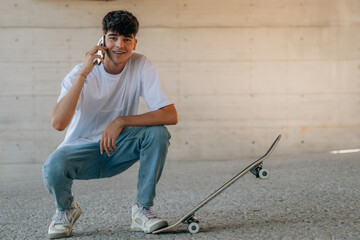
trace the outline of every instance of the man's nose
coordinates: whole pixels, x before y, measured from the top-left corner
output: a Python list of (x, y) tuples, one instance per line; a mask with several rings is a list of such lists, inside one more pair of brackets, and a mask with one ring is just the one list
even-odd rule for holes
[(123, 43), (123, 39), (119, 38), (116, 42), (116, 46), (120, 48), (123, 47), (124, 41)]

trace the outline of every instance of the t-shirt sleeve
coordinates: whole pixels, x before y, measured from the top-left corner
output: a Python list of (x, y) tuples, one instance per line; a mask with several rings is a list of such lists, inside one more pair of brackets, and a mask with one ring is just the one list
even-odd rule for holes
[[(61, 86), (61, 92), (58, 98), (57, 102), (59, 102), (67, 93), (76, 79), (77, 76), (81, 68), (82, 64), (78, 64), (68, 73), (62, 81)], [(80, 97), (81, 99), (81, 95), (82, 95), (81, 93)]]
[(150, 111), (153, 111), (172, 104), (172, 102), (162, 82), (159, 78), (159, 76), (156, 68), (146, 59), (145, 65), (141, 79), (141, 95), (144, 99)]

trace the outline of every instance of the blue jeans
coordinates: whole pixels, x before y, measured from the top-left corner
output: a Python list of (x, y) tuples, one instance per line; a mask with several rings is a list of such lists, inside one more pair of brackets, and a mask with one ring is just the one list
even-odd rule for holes
[(65, 210), (70, 207), (72, 200), (72, 196), (71, 187), (74, 179), (86, 180), (91, 179), (112, 177), (123, 172), (139, 160), (140, 164), (138, 176), (137, 192), (137, 203), (142, 206), (147, 207), (152, 207), (156, 192), (156, 185), (160, 178), (166, 158), (170, 138), (170, 134), (165, 126), (151, 126), (147, 127), (135, 127), (125, 132), (121, 133), (117, 139), (116, 144), (118, 151), (108, 156), (106, 153), (100, 154), (100, 143), (98, 142), (88, 144), (64, 146), (59, 148), (50, 155), (44, 164), (42, 172), (44, 181), (48, 190), (55, 198), (55, 202), (57, 210)]

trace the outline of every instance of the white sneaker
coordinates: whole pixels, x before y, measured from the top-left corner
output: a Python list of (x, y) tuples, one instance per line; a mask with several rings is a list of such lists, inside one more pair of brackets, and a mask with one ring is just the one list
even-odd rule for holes
[(71, 235), (72, 231), (72, 227), (81, 214), (82, 210), (78, 204), (73, 200), (71, 205), (69, 209), (62, 211), (56, 210), (56, 212), (52, 219), (52, 221), (49, 227), (48, 232), (48, 238), (61, 238), (68, 237)]
[(154, 231), (168, 226), (168, 223), (164, 220), (156, 216), (149, 208), (145, 208), (137, 205), (136, 203), (132, 208), (132, 219), (131, 230), (134, 231), (142, 231), (146, 233), (151, 233)]

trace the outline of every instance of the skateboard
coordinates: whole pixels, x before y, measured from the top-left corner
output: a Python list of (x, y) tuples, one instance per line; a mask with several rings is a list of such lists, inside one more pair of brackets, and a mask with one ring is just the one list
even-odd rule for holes
[(177, 226), (181, 223), (188, 224), (188, 231), (191, 233), (196, 233), (200, 230), (199, 224), (199, 220), (194, 214), (199, 210), (236, 181), (246, 174), (246, 173), (250, 172), (256, 176), (257, 178), (264, 179), (268, 178), (269, 174), (267, 170), (263, 168), (263, 162), (266, 158), (270, 156), (270, 155), (276, 147), (281, 138), (280, 134), (275, 140), (266, 153), (261, 157), (255, 161), (219, 188), (209, 196), (190, 211), (174, 224), (170, 226), (154, 231), (153, 234), (156, 234), (164, 232), (171, 232)]

